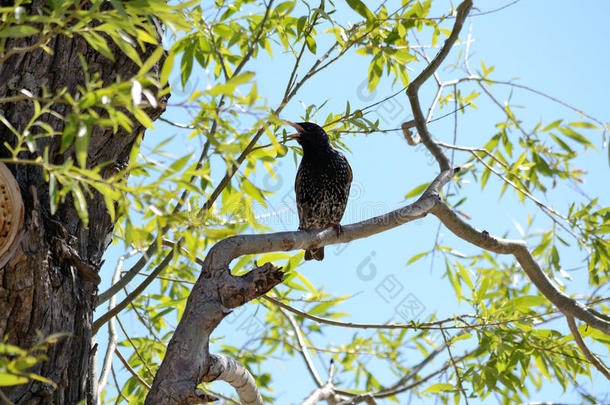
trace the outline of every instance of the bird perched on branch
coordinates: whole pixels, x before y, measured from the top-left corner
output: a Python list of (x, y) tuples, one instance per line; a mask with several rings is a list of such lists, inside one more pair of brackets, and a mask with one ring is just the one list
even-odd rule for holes
[[(299, 230), (310, 230), (331, 227), (335, 228), (339, 235), (342, 231), (340, 223), (346, 207), (352, 179), (352, 170), (347, 160), (343, 154), (332, 147), (327, 133), (319, 125), (309, 122), (296, 123), (284, 121), (297, 130), (298, 134), (290, 138), (295, 138), (302, 147), (303, 155), (296, 175), (295, 184), (296, 200), (299, 219)], [(324, 257), (324, 247), (308, 250), (305, 253), (305, 260), (315, 259), (321, 261)]]

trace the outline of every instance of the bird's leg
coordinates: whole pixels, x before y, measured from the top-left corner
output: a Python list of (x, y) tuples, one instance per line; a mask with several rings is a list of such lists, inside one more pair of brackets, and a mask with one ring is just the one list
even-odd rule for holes
[(344, 228), (338, 223), (330, 223), (326, 225), (326, 228), (334, 228), (337, 234), (337, 236), (339, 236), (344, 232)]

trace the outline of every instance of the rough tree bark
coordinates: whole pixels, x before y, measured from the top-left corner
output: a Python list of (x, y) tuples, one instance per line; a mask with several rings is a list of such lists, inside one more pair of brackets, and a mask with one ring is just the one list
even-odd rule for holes
[[(86, 398), (89, 403), (96, 401), (90, 391), (92, 384), (89, 380), (89, 360), (97, 348), (91, 346), (91, 322), (97, 296), (98, 272), (102, 264), (102, 256), (111, 240), (114, 225), (107, 213), (102, 196), (97, 194), (88, 199), (89, 226), (83, 225), (69, 197), (52, 216), (49, 207), (49, 190), (40, 167), (25, 165), (8, 165), (20, 185), (25, 211), (22, 241), (15, 254), (0, 272), (0, 335), (10, 343), (27, 348), (44, 336), (61, 332), (71, 334), (51, 347), (47, 353), (48, 360), (37, 365), (32, 371), (55, 382), (57, 387), (34, 381), (4, 390), (10, 400), (18, 404), (74, 404)], [(80, 36), (68, 37), (60, 35), (52, 38), (47, 45), (53, 52), (48, 54), (39, 48), (31, 52), (14, 55), (0, 66), (0, 98), (16, 95), (20, 89), (27, 89), (35, 96), (40, 95), (43, 85), (51, 92), (64, 88), (71, 94), (76, 94), (77, 87), (84, 84), (84, 76), (78, 54), (82, 54), (87, 62), (90, 74), (97, 72), (105, 83), (112, 83), (117, 76), (129, 79), (139, 68), (123, 53), (114, 48), (115, 62), (94, 51)], [(96, 128), (92, 130), (88, 152), (88, 166), (92, 167), (104, 162), (113, 162), (101, 172), (105, 177), (126, 166), (133, 141), (145, 129), (135, 120), (133, 132), (121, 130), (114, 134), (111, 129)], [(30, 101), (0, 104), (0, 112), (18, 131), (22, 130), (32, 115), (33, 107)], [(25, 159), (33, 159), (47, 147), (50, 161), (57, 164), (74, 155), (73, 146), (61, 155), (59, 151), (61, 137), (38, 139), (35, 152), (19, 156)], [(5, 49), (28, 46), (36, 43), (38, 36), (8, 39)], [(7, 127), (0, 123), (0, 145), (13, 143), (15, 139)], [(45, 120), (56, 131), (62, 131), (64, 123), (61, 119), (47, 114)], [(45, 6), (46, 0), (35, 0), (29, 7), (38, 11)], [(159, 117), (165, 107), (147, 110), (152, 119)], [(55, 105), (54, 110), (64, 116), (69, 112), (65, 105)], [(0, 146), (0, 158), (8, 157), (6, 148)], [(161, 99), (160, 106), (166, 105)]]

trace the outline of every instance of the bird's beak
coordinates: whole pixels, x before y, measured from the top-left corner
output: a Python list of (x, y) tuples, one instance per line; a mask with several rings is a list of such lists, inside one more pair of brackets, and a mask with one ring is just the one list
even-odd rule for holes
[(305, 132), (305, 131), (301, 126), (293, 122), (285, 120), (282, 120), (282, 122), (286, 124), (291, 126), (297, 130), (298, 134), (294, 135), (288, 135), (287, 138), (290, 139), (297, 139), (301, 136), (299, 135)]

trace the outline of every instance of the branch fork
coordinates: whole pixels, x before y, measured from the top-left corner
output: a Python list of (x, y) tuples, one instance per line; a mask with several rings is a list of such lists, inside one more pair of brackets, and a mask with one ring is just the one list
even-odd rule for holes
[[(413, 110), (414, 124), (410, 122), (402, 127), (409, 144), (419, 141), (410, 136), (410, 128), (415, 126), (420, 140), (433, 155), (439, 164), (440, 172), (417, 201), (394, 211), (361, 222), (343, 226), (343, 231), (339, 236), (333, 230), (299, 231), (251, 235), (239, 235), (224, 239), (211, 248), (202, 266), (202, 272), (189, 297), (184, 314), (167, 349), (166, 355), (157, 373), (145, 404), (183, 404), (200, 403), (206, 399), (196, 387), (199, 382), (223, 379), (234, 386), (244, 405), (262, 405), (262, 400), (251, 374), (235, 360), (209, 353), (209, 336), (231, 309), (261, 296), (283, 280), (281, 269), (267, 263), (242, 276), (230, 275), (229, 265), (232, 260), (243, 255), (316, 248), (337, 243), (343, 243), (373, 235), (404, 224), (432, 213), (457, 236), (475, 245), (496, 253), (513, 254), (531, 280), (543, 294), (567, 316), (577, 318), (610, 335), (610, 321), (604, 316), (575, 301), (558, 290), (539, 267), (529, 252), (525, 242), (508, 240), (492, 236), (486, 231), (480, 231), (465, 222), (441, 199), (440, 192), (459, 169), (453, 169), (441, 148), (431, 137), (419, 102), (418, 91), (421, 85), (434, 74), (453, 46), (472, 6), (472, 0), (464, 0), (458, 7), (453, 30), (436, 56), (409, 86), (406, 92)], [(321, 383), (316, 395), (331, 389), (331, 385)]]

